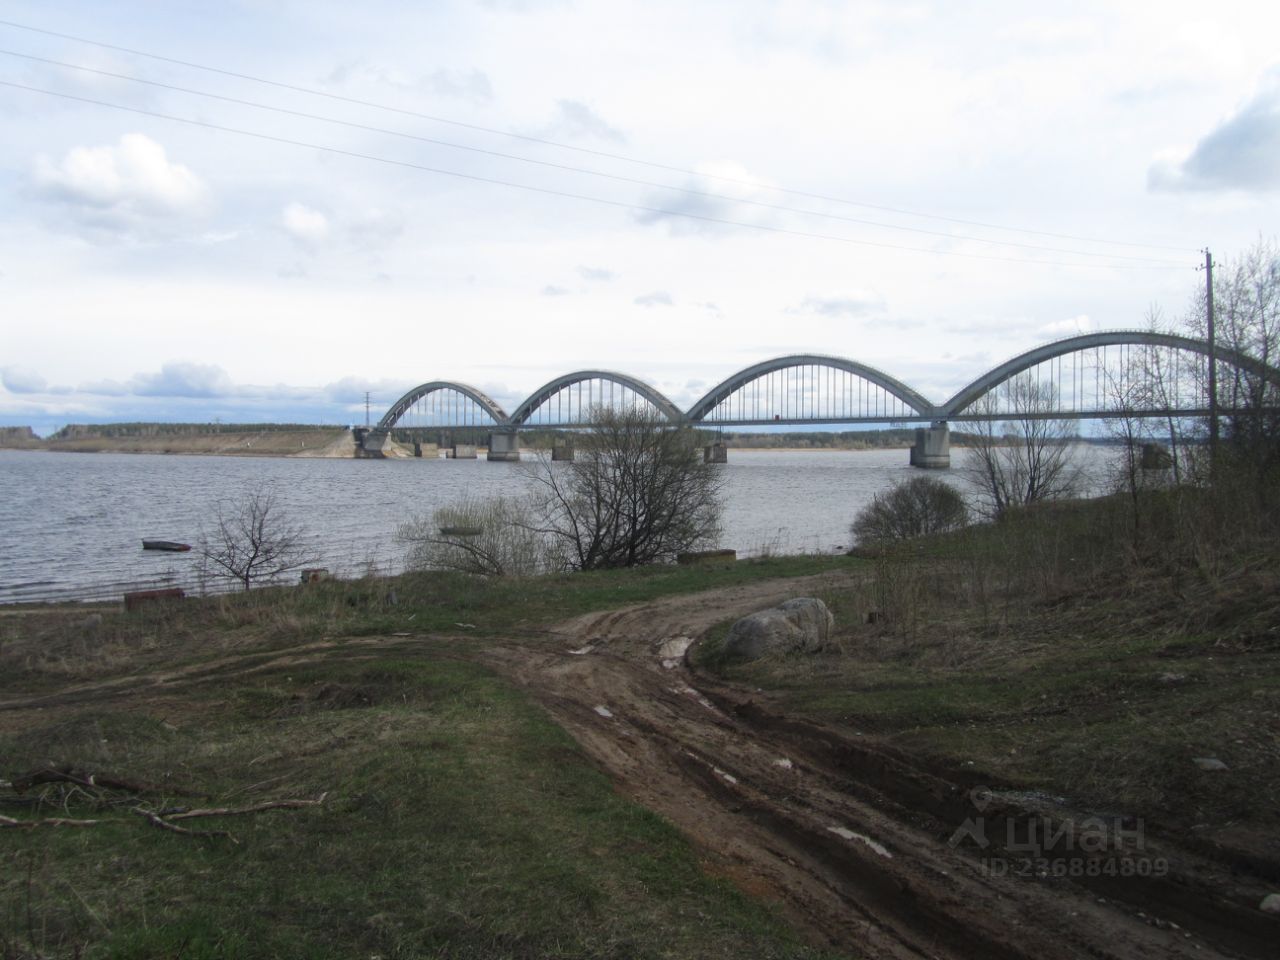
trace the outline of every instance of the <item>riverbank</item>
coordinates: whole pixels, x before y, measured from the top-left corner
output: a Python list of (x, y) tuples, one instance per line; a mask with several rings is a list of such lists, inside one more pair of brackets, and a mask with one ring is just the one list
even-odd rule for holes
[[(116, 608), (0, 615), (0, 780), (15, 783), (52, 762), (77, 764), (80, 782), (47, 780), (37, 792), (0, 791), (12, 820), (76, 819), (82, 826), (16, 830), (0, 883), (0, 915), (20, 917), (33, 955), (563, 956), (970, 957), (1269, 957), (1277, 922), (1259, 907), (1280, 877), (1271, 724), (1280, 711), (1280, 653), (1273, 642), (1275, 566), (1258, 564), (1214, 586), (1078, 576), (1082, 553), (1072, 548), (1047, 598), (1028, 563), (992, 590), (985, 609), (949, 576), (973, 567), (960, 548), (1000, 549), (1006, 564), (1027, 559), (1004, 526), (930, 548), (916, 576), (939, 604), (936, 619), (911, 619), (884, 598), (907, 587), (902, 566), (848, 557), (801, 557), (518, 579), (419, 574), (264, 590), (125, 614)], [(716, 641), (734, 617), (796, 595), (822, 596), (837, 612), (837, 633), (827, 651), (734, 666), (717, 659)], [(1079, 533), (1114, 528), (1114, 516), (1086, 504)], [(1127, 847), (1099, 849), (1096, 824), (1115, 825)], [(135, 810), (205, 836), (153, 829)], [(1011, 850), (1005, 828), (1036, 831)], [(664, 650), (693, 640), (691, 663)], [(180, 805), (215, 813), (178, 821)], [(208, 878), (197, 898), (182, 877)]]

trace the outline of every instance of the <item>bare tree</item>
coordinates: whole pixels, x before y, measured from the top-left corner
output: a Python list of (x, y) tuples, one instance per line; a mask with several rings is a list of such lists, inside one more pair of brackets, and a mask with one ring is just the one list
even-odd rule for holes
[(199, 544), (204, 569), (211, 577), (240, 582), (247, 592), (255, 582), (269, 581), (312, 561), (303, 529), (285, 516), (270, 485), (260, 485), (249, 490), (237, 501), (223, 501), (218, 504), (216, 521), (213, 527), (202, 531)]
[(851, 532), (857, 543), (864, 545), (892, 542), (961, 528), (968, 523), (968, 509), (961, 494), (948, 483), (930, 476), (917, 476), (897, 484), (886, 492), (875, 495), (871, 504), (860, 510), (851, 526)]
[(578, 438), (575, 462), (556, 464), (544, 458), (535, 470), (534, 529), (549, 540), (551, 549), (559, 551), (569, 568), (587, 569), (632, 566), (673, 560), (678, 553), (714, 544), (719, 534), (721, 469), (704, 462), (699, 436), (687, 427), (670, 424), (656, 412), (641, 408), (623, 409), (600, 407), (591, 413), (591, 428)]
[[(1218, 263), (1213, 282), (1216, 341), (1264, 364), (1264, 369), (1276, 367), (1280, 358), (1280, 249), (1275, 240), (1261, 240), (1240, 258)], [(1225, 411), (1226, 438), (1235, 453), (1263, 471), (1280, 465), (1280, 383), (1256, 370), (1220, 365), (1217, 378), (1219, 407)], [(1198, 290), (1185, 324), (1192, 335), (1203, 339), (1207, 334), (1207, 292)]]
[(1029, 372), (1007, 381), (970, 408), (973, 412), (989, 415), (992, 419), (973, 422), (971, 452), (962, 474), (976, 489), (980, 513), (998, 519), (1010, 508), (1072, 495), (1078, 487), (1080, 471), (1069, 444), (1078, 435), (1073, 421), (1048, 417), (1058, 406), (1057, 392), (1052, 385), (1038, 380)]
[(409, 545), (408, 566), (417, 569), (443, 569), (471, 573), (501, 575), (530, 575), (555, 569), (561, 564), (549, 550), (547, 541), (530, 527), (531, 507), (529, 503), (501, 497), (482, 500), (469, 498), (438, 510), (430, 517), (418, 517), (400, 527), (396, 538)]

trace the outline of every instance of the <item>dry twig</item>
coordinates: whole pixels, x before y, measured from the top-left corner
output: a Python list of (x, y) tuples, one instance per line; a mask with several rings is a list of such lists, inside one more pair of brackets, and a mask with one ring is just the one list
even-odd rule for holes
[(180, 820), (201, 817), (246, 815), (277, 809), (294, 809), (322, 805), (327, 796), (327, 790), (314, 800), (300, 799), (289, 799), (264, 802), (247, 806), (199, 809), (178, 812), (168, 816), (168, 820)]
[(87, 820), (68, 818), (46, 818), (38, 820), (23, 820), (0, 815), (0, 828), (32, 828), (44, 826), (55, 827), (69, 826), (76, 827), (96, 826), (104, 821), (99, 820)]

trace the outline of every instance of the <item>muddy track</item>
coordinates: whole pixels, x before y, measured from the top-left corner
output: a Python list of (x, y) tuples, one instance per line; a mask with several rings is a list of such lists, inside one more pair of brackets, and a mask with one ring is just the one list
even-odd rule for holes
[[(948, 842), (968, 818), (981, 817), (989, 837), (1005, 836), (1005, 826), (1049, 822), (1059, 826), (1080, 814), (998, 790), (980, 790), (976, 774), (932, 767), (865, 737), (778, 715), (755, 694), (696, 674), (687, 666), (678, 638), (696, 637), (715, 623), (822, 587), (819, 578), (765, 583), (670, 599), (570, 620), (544, 641), (495, 646), (482, 655), (546, 707), (628, 794), (668, 818), (706, 850), (709, 868), (777, 904), (818, 943), (872, 957), (1003, 958), (1272, 957), (1280, 938), (1280, 924), (1246, 901), (1263, 887), (1158, 838), (1146, 837), (1143, 856), (1167, 860), (1170, 874), (1164, 878), (999, 876), (984, 867), (983, 857), (1011, 851)], [(1082, 874), (1089, 857), (1077, 852)]]

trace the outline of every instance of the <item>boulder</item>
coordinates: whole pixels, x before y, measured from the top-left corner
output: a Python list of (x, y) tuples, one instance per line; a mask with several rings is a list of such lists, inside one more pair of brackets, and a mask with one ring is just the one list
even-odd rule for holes
[(725, 641), (725, 652), (731, 656), (744, 659), (756, 659), (772, 653), (812, 652), (821, 648), (826, 642), (834, 623), (833, 616), (821, 600), (806, 597), (789, 600), (777, 607), (751, 614), (737, 621), (730, 629)]

